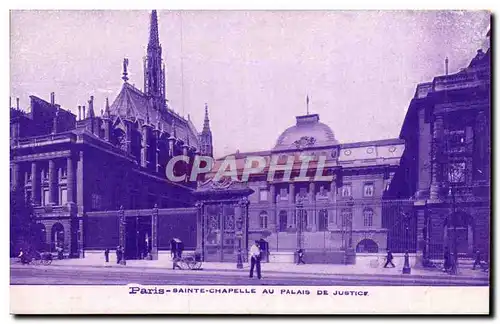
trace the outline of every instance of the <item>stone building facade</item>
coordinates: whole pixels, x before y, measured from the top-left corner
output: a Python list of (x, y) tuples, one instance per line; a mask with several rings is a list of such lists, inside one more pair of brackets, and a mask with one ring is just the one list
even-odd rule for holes
[[(150, 208), (174, 208), (194, 206), (192, 194), (196, 183), (173, 183), (166, 178), (165, 167), (170, 159), (178, 155), (188, 156), (192, 160), (198, 154), (212, 155), (213, 148), (207, 108), (205, 106), (205, 120), (203, 131), (199, 133), (189, 118), (185, 119), (173, 110), (166, 99), (165, 86), (165, 70), (162, 63), (156, 11), (152, 11), (150, 33), (144, 65), (144, 92), (128, 83), (128, 59), (124, 60), (121, 92), (110, 105), (107, 98), (99, 112), (93, 97), (88, 100), (88, 106), (78, 106), (78, 116), (56, 104), (54, 92), (49, 102), (32, 95), (28, 112), (17, 107), (11, 107), (10, 140), (11, 192), (22, 193), (26, 201), (33, 204), (39, 242), (37, 248), (53, 251), (57, 245), (63, 247), (66, 254), (73, 256), (83, 256), (83, 249), (95, 249), (113, 248), (118, 245), (118, 219), (116, 213), (110, 216), (88, 217), (94, 212), (102, 211), (135, 210)], [(140, 224), (139, 218), (130, 217), (130, 231), (142, 236), (141, 242), (147, 241), (151, 234), (151, 218), (148, 225)], [(186, 165), (178, 165), (176, 172), (185, 172)], [(197, 226), (186, 223), (186, 231), (191, 231)]]
[(413, 200), (416, 221), (418, 254), (424, 264), (435, 259), (442, 259), (444, 250), (447, 247), (460, 258), (472, 257), (478, 249), (486, 259), (490, 252), (490, 207), (491, 103), (491, 58), (489, 49), (485, 52), (479, 50), (468, 66), (457, 73), (438, 76), (431, 82), (418, 85), (401, 129), (400, 138), (406, 141), (407, 148), (401, 160), (401, 166), (395, 174), (391, 190), (386, 193), (387, 197)]
[[(376, 141), (342, 144), (337, 141), (330, 127), (320, 122), (317, 114), (296, 116), (296, 124), (287, 129), (280, 135), (274, 148), (268, 151), (240, 153), (234, 155), (240, 173), (248, 156), (261, 156), (268, 162), (273, 159), (284, 165), (291, 159), (293, 163), (290, 180), (283, 179), (283, 172), (278, 172), (272, 181), (268, 180), (268, 166), (259, 174), (252, 175), (248, 181), (248, 187), (254, 191), (249, 197), (249, 218), (248, 222), (249, 242), (256, 240), (264, 240), (272, 259), (293, 261), (294, 252), (300, 248), (307, 250), (309, 260), (319, 262), (343, 262), (334, 258), (344, 258), (342, 251), (351, 249), (359, 253), (383, 253), (386, 249), (388, 232), (392, 226), (385, 224), (384, 215), (383, 195), (399, 165), (400, 159), (405, 149), (404, 141), (400, 139), (391, 139)], [(333, 176), (331, 181), (313, 180), (321, 155), (324, 159), (324, 174)], [(307, 179), (298, 179), (301, 167), (301, 156), (308, 156), (315, 159), (308, 164)]]

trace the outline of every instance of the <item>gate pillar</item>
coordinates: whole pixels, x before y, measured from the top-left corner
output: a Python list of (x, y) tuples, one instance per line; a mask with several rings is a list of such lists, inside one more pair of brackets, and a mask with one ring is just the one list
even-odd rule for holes
[(152, 211), (151, 226), (151, 259), (154, 260), (158, 260), (158, 207), (156, 203)]

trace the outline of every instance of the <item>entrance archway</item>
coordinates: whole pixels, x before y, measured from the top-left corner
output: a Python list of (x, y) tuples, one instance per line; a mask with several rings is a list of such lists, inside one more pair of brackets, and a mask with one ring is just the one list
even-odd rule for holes
[(52, 226), (51, 233), (51, 249), (52, 251), (56, 251), (56, 247), (62, 247), (64, 250), (64, 228), (62, 224), (60, 223), (56, 223)]
[(371, 239), (363, 239), (357, 244), (356, 248), (356, 252), (359, 253), (378, 253), (378, 246), (376, 242)]

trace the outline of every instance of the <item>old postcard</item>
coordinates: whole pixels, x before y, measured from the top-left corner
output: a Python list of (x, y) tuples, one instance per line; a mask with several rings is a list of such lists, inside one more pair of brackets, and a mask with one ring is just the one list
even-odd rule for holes
[(491, 99), (490, 11), (183, 11), (157, 10), (11, 10), (10, 15), (10, 292), (12, 314), (170, 314), (174, 313), (267, 314), (489, 314), (491, 187)]

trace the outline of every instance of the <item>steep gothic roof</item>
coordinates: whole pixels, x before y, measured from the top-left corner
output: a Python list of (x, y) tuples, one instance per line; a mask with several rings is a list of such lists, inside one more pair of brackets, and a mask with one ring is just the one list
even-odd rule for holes
[(185, 142), (189, 139), (189, 145), (199, 148), (198, 133), (195, 127), (190, 120), (187, 120), (176, 113), (170, 108), (168, 104), (164, 108), (159, 110), (154, 106), (154, 102), (148, 98), (143, 92), (128, 83), (125, 82), (120, 92), (110, 107), (110, 114), (125, 119), (130, 119), (137, 120), (141, 123), (145, 123), (149, 118), (149, 123), (155, 126), (160, 125), (160, 129), (162, 129), (170, 134), (174, 134), (173, 125), (175, 125), (175, 136), (179, 139)]

